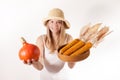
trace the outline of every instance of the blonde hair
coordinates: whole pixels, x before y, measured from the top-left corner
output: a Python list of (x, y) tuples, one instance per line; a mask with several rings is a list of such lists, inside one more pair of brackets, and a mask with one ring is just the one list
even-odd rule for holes
[(65, 40), (65, 28), (66, 26), (64, 22), (63, 23), (60, 30), (59, 34), (59, 38), (58, 36), (59, 40), (58, 38), (56, 42), (53, 38), (53, 37), (52, 33), (48, 27), (47, 28), (47, 33), (45, 38), (45, 42), (48, 49), (49, 48), (51, 52), (53, 52), (57, 49), (62, 45), (64, 44)]

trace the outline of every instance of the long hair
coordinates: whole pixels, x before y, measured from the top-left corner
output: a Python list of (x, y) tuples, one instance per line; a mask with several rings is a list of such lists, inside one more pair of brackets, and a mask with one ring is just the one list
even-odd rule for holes
[(60, 29), (59, 36), (56, 42), (53, 38), (53, 36), (51, 31), (47, 26), (47, 32), (45, 41), (47, 48), (49, 48), (51, 52), (53, 52), (57, 49), (62, 45), (64, 44), (65, 38), (65, 26), (66, 26), (64, 22), (63, 21), (61, 28)]

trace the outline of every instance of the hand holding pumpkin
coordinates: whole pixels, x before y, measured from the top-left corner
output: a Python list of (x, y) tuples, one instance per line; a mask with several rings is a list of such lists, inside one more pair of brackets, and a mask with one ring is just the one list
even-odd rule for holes
[(38, 61), (40, 55), (40, 51), (38, 47), (37, 46), (33, 44), (27, 43), (25, 39), (22, 37), (21, 40), (23, 44), (23, 45), (19, 51), (19, 57), (21, 61), (22, 59), (25, 64), (31, 64), (36, 61)]
[(27, 64), (29, 65), (39, 62), (34, 59), (28, 59), (27, 61), (23, 60), (23, 63), (26, 64)]

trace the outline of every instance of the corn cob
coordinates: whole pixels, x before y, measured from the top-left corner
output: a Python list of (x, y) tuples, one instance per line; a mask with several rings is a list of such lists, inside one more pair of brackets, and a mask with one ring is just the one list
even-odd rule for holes
[(80, 41), (79, 39), (75, 39), (69, 43), (61, 49), (60, 48), (60, 53), (64, 53), (64, 52), (75, 44)]
[(87, 51), (92, 47), (92, 43), (91, 42), (87, 42), (84, 46), (79, 49), (70, 55), (71, 56), (77, 56)]
[(65, 55), (70, 55), (75, 51), (82, 47), (83, 45), (84, 47), (85, 42), (84, 42), (81, 40), (78, 42), (70, 48), (63, 53)]

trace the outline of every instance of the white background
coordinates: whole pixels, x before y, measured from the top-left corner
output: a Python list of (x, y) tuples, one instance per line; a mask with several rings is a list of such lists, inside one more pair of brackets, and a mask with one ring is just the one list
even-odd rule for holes
[(105, 38), (103, 42), (99, 44), (97, 48), (92, 48), (91, 51), (91, 55), (85, 60), (77, 63), (74, 69), (70, 70), (68, 69), (69, 74), (67, 75), (70, 79), (71, 80), (120, 80), (120, 50), (119, 52), (120, 46), (120, 0), (0, 0), (0, 80), (40, 80), (39, 73), (36, 69), (31, 66), (25, 65), (20, 61), (18, 56), (18, 52), (22, 45), (20, 41), (20, 37), (23, 36), (27, 41), (31, 43), (35, 43), (36, 39), (39, 35), (44, 34), (46, 30), (42, 23), (42, 18), (46, 16), (49, 10), (55, 7), (61, 8), (64, 12), (65, 14), (65, 18), (71, 23), (71, 27), (67, 32), (73, 36), (75, 38), (79, 36), (79, 34), (81, 27), (90, 22), (93, 24), (100, 22), (102, 22), (104, 26), (105, 25), (109, 26), (110, 28), (113, 32)]

